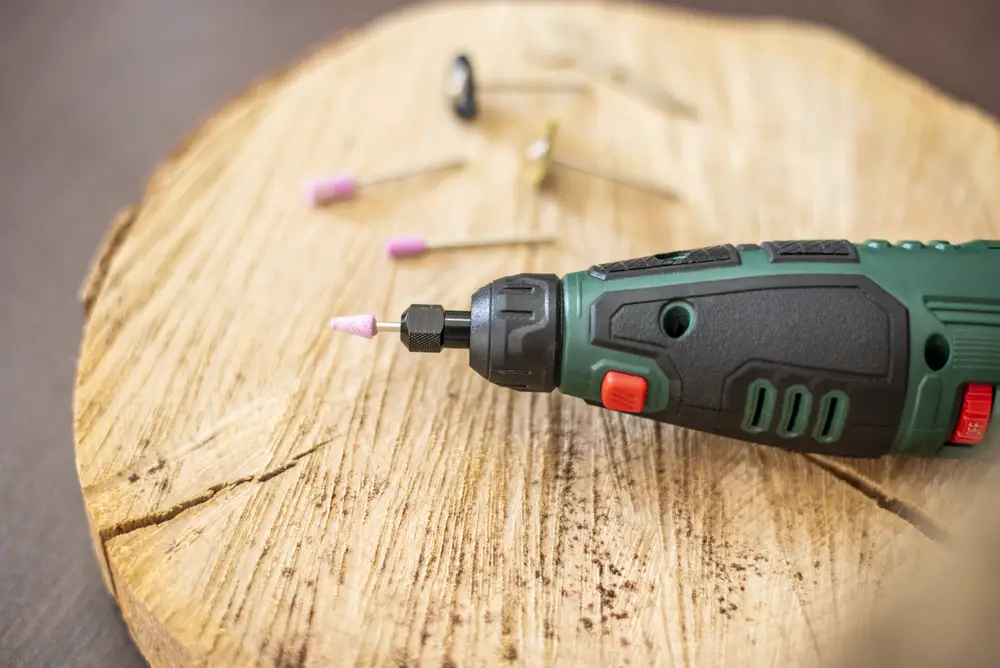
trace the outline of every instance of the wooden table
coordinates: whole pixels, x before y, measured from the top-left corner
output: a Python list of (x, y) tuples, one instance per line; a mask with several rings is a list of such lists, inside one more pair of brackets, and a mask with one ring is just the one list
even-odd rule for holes
[[(113, 208), (133, 198), (142, 176), (198, 116), (206, 113), (249, 78), (280, 63), (348, 17), (328, 3), (300, 6), (295, 13), (274, 13), (254, 3), (167, 5), (150, 9), (113, 8), (110, 3), (92, 3), (85, 12), (55, 11), (52, 3), (5, 4), (3, 52), (20, 56), (1, 60), (1, 80), (18, 87), (20, 104), (0, 109), (0, 140), (8, 169), (0, 183), (5, 215), (1, 218), (0, 275), (7, 287), (0, 297), (0, 336), (5, 399), (0, 410), (8, 445), (0, 450), (0, 498), (6, 511), (0, 531), (0, 665), (128, 665), (139, 662), (101, 588), (85, 538), (69, 449), (67, 400), (79, 328), (72, 293)], [(895, 10), (863, 2), (769, 3), (758, 8), (822, 20), (850, 31), (952, 92), (999, 111), (990, 69), (981, 65), (998, 61), (994, 4), (985, 2), (936, 2)], [(60, 185), (57, 197), (43, 197), (42, 181)], [(726, 3), (700, 3), (702, 7), (726, 9)], [(365, 12), (376, 13), (377, 3), (365, 3)]]

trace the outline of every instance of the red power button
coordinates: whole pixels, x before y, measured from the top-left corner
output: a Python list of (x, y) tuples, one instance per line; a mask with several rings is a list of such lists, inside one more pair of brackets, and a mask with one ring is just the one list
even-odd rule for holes
[(601, 389), (602, 404), (608, 409), (631, 413), (639, 413), (644, 409), (647, 391), (647, 381), (644, 377), (617, 371), (608, 371), (603, 378)]
[(951, 437), (950, 442), (958, 444), (973, 445), (979, 443), (984, 436), (990, 420), (993, 401), (993, 386), (988, 384), (969, 384), (966, 388), (963, 397), (959, 417), (954, 432)]

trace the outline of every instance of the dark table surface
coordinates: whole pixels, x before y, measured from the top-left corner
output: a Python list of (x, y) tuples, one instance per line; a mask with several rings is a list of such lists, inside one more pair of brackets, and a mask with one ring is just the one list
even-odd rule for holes
[[(118, 207), (135, 201), (157, 162), (200, 121), (254, 79), (293, 60), (313, 45), (403, 2), (399, 0), (212, 0), (151, 0), (142, 3), (123, 0), (1, 0), (0, 5), (0, 666), (140, 666), (144, 663), (101, 582), (88, 534), (74, 467), (71, 397), (82, 319), (75, 296), (93, 252)], [(1000, 86), (996, 85), (1000, 56), (1000, 1), (991, 0), (692, 0), (680, 4), (701, 9), (756, 15), (783, 15), (825, 23), (852, 35), (954, 95), (1000, 115)]]

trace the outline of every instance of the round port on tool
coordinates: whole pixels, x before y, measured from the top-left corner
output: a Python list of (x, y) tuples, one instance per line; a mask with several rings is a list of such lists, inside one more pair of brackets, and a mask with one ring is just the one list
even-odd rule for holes
[(927, 338), (924, 349), (925, 361), (928, 367), (933, 371), (938, 371), (942, 369), (947, 365), (950, 358), (951, 352), (950, 344), (945, 336), (939, 333), (936, 333)]
[(695, 313), (693, 308), (685, 302), (674, 302), (666, 306), (662, 313), (661, 320), (661, 325), (664, 333), (671, 339), (679, 339), (684, 337), (693, 327), (695, 318)]

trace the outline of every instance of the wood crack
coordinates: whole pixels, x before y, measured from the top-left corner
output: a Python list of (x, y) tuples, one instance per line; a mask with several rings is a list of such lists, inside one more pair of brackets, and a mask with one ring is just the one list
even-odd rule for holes
[(100, 531), (102, 544), (106, 545), (109, 540), (135, 531), (168, 522), (186, 511), (204, 504), (221, 492), (250, 482), (263, 483), (276, 477), (297, 466), (302, 460), (335, 440), (334, 437), (321, 442), (306, 450), (295, 455), (285, 463), (259, 474), (246, 476), (233, 480), (212, 485), (205, 491), (165, 509), (125, 520)]
[(118, 213), (101, 244), (83, 284), (80, 289), (78, 297), (83, 307), (85, 318), (89, 316), (95, 302), (100, 293), (117, 250), (123, 245), (128, 233), (137, 217), (137, 209), (133, 207), (127, 207)]
[(803, 457), (817, 466), (876, 502), (878, 507), (895, 515), (915, 528), (933, 541), (942, 543), (950, 541), (950, 535), (938, 522), (917, 505), (895, 496), (856, 470), (829, 457), (810, 453), (802, 453)]

